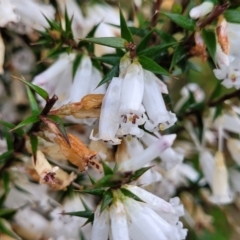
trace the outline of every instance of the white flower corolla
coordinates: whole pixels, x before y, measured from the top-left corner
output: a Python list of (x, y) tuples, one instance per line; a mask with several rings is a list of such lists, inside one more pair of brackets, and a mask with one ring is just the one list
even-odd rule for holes
[(112, 203), (109, 209), (110, 216), (111, 222), (111, 228), (112, 238), (118, 240), (116, 239), (126, 240), (130, 240), (129, 235), (128, 229), (127, 216), (123, 203), (119, 200), (118, 199)]
[(204, 178), (211, 188), (212, 188), (212, 183), (214, 168), (214, 158), (210, 151), (209, 151), (206, 149), (202, 149), (199, 153), (199, 160), (200, 164), (204, 177)]
[[(85, 35), (94, 27), (92, 26), (99, 24), (99, 25), (95, 32), (94, 37), (115, 37), (120, 35), (120, 31), (119, 28), (114, 27), (109, 24), (120, 25), (119, 14), (118, 10), (106, 4), (89, 4), (86, 9), (86, 15), (85, 19), (84, 28)], [(95, 55), (98, 56), (109, 53), (113, 53), (114, 52), (114, 48), (106, 47), (107, 46), (96, 45), (95, 48)]]
[(73, 18), (72, 23), (72, 29), (74, 38), (80, 38), (85, 37), (84, 32), (85, 19), (84, 18), (80, 7), (75, 0), (57, 0), (57, 3), (63, 16), (64, 16), (66, 10), (68, 15), (70, 19)]
[(19, 17), (15, 12), (15, 7), (11, 0), (2, 0), (0, 3), (0, 27), (4, 27), (9, 23), (13, 22), (15, 23), (19, 21)]
[[(129, 135), (128, 136), (123, 138), (121, 143), (118, 147), (115, 157), (116, 162), (119, 164), (124, 161), (126, 161), (131, 158), (138, 155), (139, 154), (144, 151), (144, 148), (140, 141), (136, 138)], [(137, 184), (146, 186), (150, 185), (155, 182), (159, 182), (162, 178), (161, 174), (152, 168), (147, 171), (137, 180)], [(149, 167), (150, 165), (151, 164), (147, 164), (143, 167)]]
[(143, 104), (146, 110), (149, 120), (146, 122), (145, 127), (148, 130), (153, 131), (153, 129), (157, 127), (161, 124), (167, 123), (169, 121), (169, 128), (170, 126), (170, 117), (169, 113), (166, 108), (166, 107), (159, 84), (157, 83), (158, 79), (154, 74), (148, 71), (144, 70), (144, 87)]
[(142, 167), (150, 162), (159, 156), (160, 153), (171, 146), (176, 136), (175, 134), (170, 134), (172, 135), (166, 135), (161, 138), (155, 142), (154, 142), (147, 148), (143, 151), (142, 152), (126, 161), (122, 162), (119, 166), (119, 170), (124, 171), (133, 171), (138, 169)]
[(103, 240), (107, 240), (108, 238), (110, 226), (109, 225), (109, 218), (110, 220), (108, 209), (102, 212), (100, 211), (101, 207), (99, 204), (94, 214), (94, 219), (91, 236), (91, 240), (96, 240), (94, 239)]
[(122, 84), (121, 101), (121, 105), (119, 111), (120, 114), (123, 115), (130, 113), (132, 113), (138, 115), (143, 113), (142, 101), (143, 97), (144, 87), (144, 78), (142, 66), (137, 62), (133, 62), (127, 69), (127, 71)]
[(80, 211), (84, 211), (85, 209), (81, 199), (83, 199), (91, 209), (93, 206), (92, 207), (92, 202), (90, 198), (85, 199), (82, 195), (80, 199), (80, 196), (75, 194), (75, 195), (65, 199), (62, 206), (60, 206), (56, 208), (50, 213), (51, 219), (48, 229), (48, 236), (54, 238), (54, 239), (58, 239), (58, 237), (65, 237), (65, 239), (78, 239), (79, 237), (79, 229), (81, 228), (84, 233), (85, 237), (88, 239), (90, 238), (91, 230), (92, 228), (90, 224), (86, 225), (87, 226), (82, 227), (86, 221), (84, 218), (67, 215), (63, 215), (60, 213), (73, 212)]
[(222, 126), (223, 130), (226, 130), (235, 133), (240, 134), (240, 119), (237, 114), (233, 115), (227, 114), (225, 114), (215, 120), (214, 123), (214, 127), (219, 128), (217, 127)]
[(200, 102), (204, 100), (205, 96), (205, 94), (203, 90), (202, 90), (198, 84), (194, 83), (188, 83), (187, 85), (183, 87), (180, 91), (181, 97), (176, 104), (174, 108), (175, 111), (179, 111), (185, 102), (189, 99), (190, 95), (190, 91), (191, 92), (196, 102)]
[(14, 218), (15, 223), (17, 232), (24, 238), (27, 239), (42, 239), (46, 237), (47, 237), (47, 230), (49, 223), (49, 221), (43, 217), (43, 216), (27, 207), (23, 209), (19, 209), (15, 215)]
[(239, 59), (240, 55), (239, 43), (240, 35), (240, 24), (239, 24), (228, 22), (226, 32), (227, 30), (228, 41), (229, 39), (230, 50), (230, 54), (234, 57), (238, 57)]
[(218, 151), (215, 155), (214, 162), (214, 166), (212, 184), (212, 194), (209, 199), (210, 199), (210, 201), (216, 204), (228, 204), (232, 202), (233, 198), (232, 194), (230, 190), (228, 179), (228, 172), (224, 161), (224, 157), (222, 152)]
[(187, 229), (183, 229), (182, 224), (178, 218), (184, 214), (182, 204), (181, 206), (178, 198), (172, 199), (168, 202), (138, 187), (127, 185), (123, 187), (137, 195), (137, 196), (145, 202), (138, 202), (128, 197), (122, 195), (119, 190), (113, 191), (114, 197), (112, 204), (108, 207), (100, 214), (100, 204), (97, 208), (95, 214), (91, 239), (107, 240), (110, 236), (110, 239), (115, 240), (121, 239), (126, 240), (132, 239), (135, 240), (150, 240), (154, 239), (159, 240), (180, 240), (185, 239), (187, 233)]
[[(25, 26), (23, 32), (20, 33), (30, 33), (34, 30), (38, 30), (40, 31), (45, 30), (43, 29), (50, 26), (45, 18), (46, 17), (50, 20), (54, 19), (55, 10), (53, 6), (49, 4), (43, 4), (33, 0), (12, 0), (13, 4), (14, 4), (16, 13), (20, 16), (20, 21), (18, 22), (22, 24)], [(31, 9), (31, 11), (28, 10)]]
[[(73, 61), (75, 57), (75, 54), (69, 54), (71, 55), (63, 54), (55, 63), (51, 65), (48, 69), (34, 77), (33, 81), (32, 83), (39, 86), (44, 89), (48, 92), (50, 96), (54, 94), (58, 96), (59, 100), (56, 104), (55, 107), (61, 106), (63, 101), (67, 100), (70, 92), (65, 90), (71, 87), (72, 81), (72, 67)], [(39, 101), (40, 100), (42, 105), (46, 104), (45, 103), (42, 98), (39, 97)]]
[[(177, 164), (183, 161), (184, 155), (180, 152), (175, 151), (172, 147), (170, 147), (168, 148), (159, 154), (159, 156), (161, 159), (162, 160), (161, 165), (164, 169), (169, 170), (175, 166)], [(153, 143), (157, 141), (162, 137), (159, 133), (155, 132), (155, 135), (156, 133), (157, 137), (154, 136), (146, 132), (145, 132), (141, 140), (146, 146), (150, 146)]]
[(214, 6), (213, 2), (209, 1), (204, 1), (203, 3), (191, 9), (190, 13), (189, 14), (192, 19), (197, 19), (204, 16), (208, 14), (212, 11)]
[(235, 192), (240, 193), (240, 184), (239, 186), (240, 178), (240, 172), (236, 169), (233, 168), (229, 170), (229, 174), (230, 180), (231, 185), (234, 191)]
[(114, 77), (109, 85), (105, 95), (103, 99), (99, 123), (99, 131), (96, 137), (93, 136), (93, 130), (90, 137), (90, 139), (95, 140), (101, 140), (109, 142), (113, 144), (120, 144), (121, 140), (116, 137), (120, 122), (119, 115), (118, 116), (119, 110), (121, 93), (122, 83), (122, 79), (120, 78)]
[(232, 61), (229, 65), (230, 66), (223, 65), (218, 69), (214, 69), (213, 71), (216, 78), (220, 80), (224, 80), (220, 83), (227, 88), (236, 87), (234, 88), (239, 89), (240, 87), (240, 59), (236, 58), (236, 59)]
[[(15, 188), (11, 188), (11, 189), (8, 194), (5, 202), (5, 206), (8, 208), (19, 208), (24, 206), (28, 204), (38, 205), (42, 211), (49, 211), (52, 207), (53, 206), (57, 204), (55, 200), (51, 198), (48, 194), (48, 187), (45, 185), (41, 185), (22, 180), (21, 178), (18, 182), (19, 186), (27, 192), (28, 192), (28, 194)], [(39, 198), (39, 195), (41, 195), (41, 198)]]
[(232, 138), (228, 138), (227, 141), (227, 147), (229, 151), (231, 156), (236, 163), (240, 166), (240, 140)]

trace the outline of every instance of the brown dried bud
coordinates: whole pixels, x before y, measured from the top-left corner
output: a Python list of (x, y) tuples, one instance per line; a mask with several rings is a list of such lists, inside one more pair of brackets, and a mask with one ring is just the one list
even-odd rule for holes
[(194, 56), (201, 57), (203, 62), (205, 62), (207, 60), (208, 54), (207, 56), (206, 46), (204, 42), (200, 33), (201, 32), (196, 31), (194, 36), (195, 42), (196, 45), (190, 49), (190, 54), (192, 54)]
[(71, 183), (76, 177), (77, 176), (73, 173), (69, 174), (67, 173), (63, 170), (56, 166), (52, 167), (47, 160), (42, 152), (38, 150), (36, 156), (36, 163), (34, 163), (34, 160), (32, 156), (32, 162), (34, 167), (40, 178), (40, 183), (44, 183), (49, 185), (50, 186), (55, 190), (62, 190), (66, 189), (67, 186), (71, 184)]
[(80, 171), (85, 171), (87, 167), (87, 166), (91, 166), (100, 171), (101, 171), (102, 167), (100, 163), (95, 159), (97, 152), (91, 150), (86, 147), (76, 136), (69, 134), (68, 135), (68, 140), (69, 138), (70, 146), (63, 137), (59, 135), (58, 134), (54, 140), (59, 144), (60, 148), (60, 150), (62, 153), (70, 162), (78, 167)]
[(55, 40), (60, 40), (61, 38), (61, 33), (59, 31), (53, 30), (48, 30), (49, 35)]
[(104, 94), (90, 94), (83, 97), (81, 101), (76, 103), (72, 103), (65, 105), (58, 109), (54, 110), (53, 110), (48, 114), (51, 115), (57, 115), (61, 117), (72, 115), (76, 118), (98, 118), (100, 115), (100, 110)]
[(227, 55), (229, 54), (230, 46), (227, 34), (227, 22), (223, 16), (221, 15), (219, 18), (216, 29), (217, 40), (219, 44), (220, 45), (223, 52)]

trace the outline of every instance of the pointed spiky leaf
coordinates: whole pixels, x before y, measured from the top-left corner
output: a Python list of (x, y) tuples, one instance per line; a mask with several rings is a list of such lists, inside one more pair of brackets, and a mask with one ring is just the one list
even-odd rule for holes
[(48, 100), (49, 96), (47, 92), (43, 89), (38, 86), (26, 81), (23, 77), (21, 78), (20, 78), (13, 76), (14, 78), (19, 80), (24, 83), (37, 93), (39, 95), (43, 98), (43, 99)]
[(109, 189), (104, 193), (102, 201), (101, 206), (100, 212), (103, 212), (107, 206), (111, 204), (113, 200), (113, 194), (111, 190)]
[(140, 202), (144, 202), (144, 201), (140, 199), (137, 195), (133, 194), (132, 192), (127, 189), (123, 188), (120, 189), (123, 194), (127, 197), (128, 197)]
[(113, 171), (112, 170), (105, 161), (102, 161), (102, 164), (104, 172), (105, 175), (109, 175), (113, 174)]
[(100, 82), (97, 87), (98, 87), (109, 81), (114, 77), (118, 76), (119, 72), (119, 64), (116, 64), (115, 66), (111, 68), (111, 69)]
[(120, 11), (120, 22), (121, 32), (121, 36), (122, 38), (127, 40), (128, 42), (132, 42), (133, 44), (133, 38), (131, 33), (127, 25), (127, 23), (120, 8), (119, 7)]

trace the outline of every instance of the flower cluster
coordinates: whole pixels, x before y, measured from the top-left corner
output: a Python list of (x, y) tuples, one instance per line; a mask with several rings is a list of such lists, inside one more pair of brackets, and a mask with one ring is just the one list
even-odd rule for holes
[(152, 73), (143, 69), (141, 65), (135, 58), (132, 63), (127, 53), (121, 60), (119, 68), (120, 72), (119, 77), (113, 78), (108, 88), (103, 101), (99, 123), (99, 132), (95, 138), (92, 131), (91, 139), (96, 140), (101, 140), (110, 142), (113, 144), (118, 144), (122, 141), (118, 138), (129, 134), (141, 138), (145, 132), (138, 126), (144, 125), (145, 129), (152, 132), (159, 129), (163, 130), (172, 126), (177, 121), (175, 114), (167, 110), (162, 93), (168, 94), (166, 85)]

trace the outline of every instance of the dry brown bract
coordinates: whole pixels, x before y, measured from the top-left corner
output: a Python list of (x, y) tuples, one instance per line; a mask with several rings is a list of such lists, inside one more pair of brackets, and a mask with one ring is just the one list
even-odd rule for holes
[(67, 173), (63, 170), (56, 166), (52, 167), (47, 160), (42, 152), (38, 150), (36, 154), (36, 162), (35, 164), (33, 156), (32, 158), (32, 163), (34, 167), (40, 178), (40, 183), (44, 183), (48, 185), (52, 188), (56, 190), (62, 190), (66, 189), (67, 186), (71, 184), (71, 183), (76, 177), (77, 176), (73, 173), (69, 174)]
[(58, 135), (57, 135), (55, 139), (54, 139), (59, 146), (62, 153), (72, 164), (76, 165), (79, 169), (79, 171), (84, 171), (86, 170), (88, 166), (90, 166), (100, 171), (102, 170), (102, 167), (100, 163), (96, 160), (96, 156), (97, 152), (91, 150), (86, 147), (76, 136), (69, 134), (68, 133), (69, 145), (66, 141), (62, 136)]
[(58, 115), (59, 117), (63, 117), (71, 115), (78, 119), (87, 118), (99, 118), (101, 106), (104, 95), (105, 94), (89, 94), (82, 98), (81, 102), (67, 104), (58, 109), (50, 111), (49, 115)]
[(227, 55), (229, 54), (230, 46), (227, 34), (227, 22), (223, 16), (220, 16), (218, 22), (216, 30), (217, 38), (217, 40), (219, 44), (220, 45), (223, 52)]

